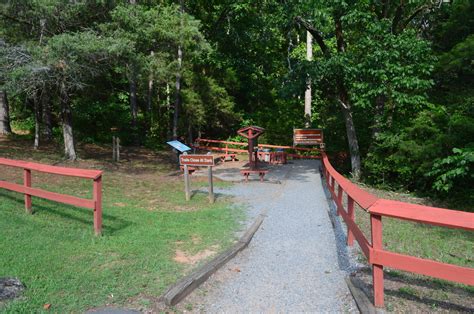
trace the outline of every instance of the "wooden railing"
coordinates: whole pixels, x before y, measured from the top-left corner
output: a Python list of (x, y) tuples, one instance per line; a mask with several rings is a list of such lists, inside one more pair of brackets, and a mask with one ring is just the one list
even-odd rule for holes
[[(8, 182), (0, 180), (0, 188), (2, 188), (24, 194), (25, 208), (28, 213), (32, 213), (32, 202), (31, 197), (33, 196), (42, 198), (66, 204), (93, 209), (94, 230), (96, 235), (100, 235), (102, 226), (102, 171), (71, 168), (61, 167), (23, 161), (0, 158), (0, 165), (14, 167), (23, 169), (23, 185)], [(73, 196), (56, 193), (32, 187), (31, 171), (35, 171), (52, 174), (82, 178), (93, 180), (93, 199), (86, 199)]]
[[(249, 152), (245, 149), (234, 148), (230, 146), (248, 147), (248, 143), (225, 141), (199, 138), (195, 140), (194, 148), (198, 149), (220, 151), (227, 153), (245, 153)], [(285, 146), (265, 144), (258, 144), (258, 148), (271, 148), (278, 149), (299, 151), (304, 152), (312, 152), (318, 155), (302, 155), (291, 153), (286, 154), (293, 158), (318, 159), (322, 157), (319, 155), (320, 149), (316, 148), (309, 148), (290, 146)], [(220, 146), (210, 146), (213, 144), (222, 145)]]
[[(208, 150), (223, 152), (227, 155), (230, 153), (248, 153), (247, 149), (242, 149), (230, 147), (228, 146), (238, 146), (245, 147), (249, 145), (246, 143), (235, 142), (207, 139), (197, 138), (193, 147), (197, 149)], [(213, 144), (218, 146), (212, 146)]]
[[(384, 250), (382, 239), (383, 228), (382, 217), (389, 217), (426, 224), (474, 231), (474, 213), (463, 212), (382, 199), (362, 190), (338, 173), (329, 162), (327, 155), (323, 152), (323, 172), (326, 182), (337, 208), (337, 214), (342, 217), (347, 226), (347, 245), (352, 246), (355, 239), (372, 266), (373, 280), (374, 306), (384, 307), (384, 289), (383, 266), (469, 285), (474, 285), (474, 269), (396, 253)], [(367, 239), (355, 221), (354, 202), (370, 213), (371, 231), (371, 242)], [(347, 195), (347, 209), (343, 206), (343, 194)], [(337, 190), (334, 186), (337, 182)]]

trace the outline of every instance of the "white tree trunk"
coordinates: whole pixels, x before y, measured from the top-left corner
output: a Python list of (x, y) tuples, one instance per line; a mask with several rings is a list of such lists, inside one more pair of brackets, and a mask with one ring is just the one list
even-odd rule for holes
[[(181, 91), (182, 83), (181, 84), (182, 76), (182, 71), (183, 51), (183, 47), (181, 42), (178, 47), (177, 55), (178, 67), (176, 75), (175, 88), (175, 101), (173, 117), (172, 130), (172, 136), (175, 141), (178, 137), (179, 112), (182, 101)], [(184, 0), (179, 0), (180, 6), (180, 27), (179, 31), (182, 32), (183, 26)], [(180, 43), (181, 39), (180, 37)]]
[(33, 100), (34, 104), (34, 108), (35, 128), (34, 145), (34, 149), (38, 149), (40, 144), (41, 121), (42, 112), (41, 105), (40, 100), (41, 102), (41, 96), (35, 96)]
[(65, 157), (69, 160), (76, 160), (77, 158), (74, 144), (74, 140), (72, 122), (72, 112), (69, 101), (69, 96), (66, 89), (65, 83), (61, 81), (61, 89), (60, 93), (61, 103), (61, 112), (62, 124), (64, 143), (65, 153)]
[(181, 77), (182, 55), (182, 48), (180, 44), (178, 47), (178, 69), (176, 74), (175, 89), (175, 100), (173, 117), (172, 130), (172, 136), (175, 141), (178, 137), (178, 127), (179, 115), (179, 111), (181, 104)]
[(10, 134), (12, 133), (10, 124), (9, 111), (9, 106), (7, 98), (7, 95), (5, 91), (0, 91), (0, 134)]
[[(312, 98), (311, 85), (311, 78), (308, 73), (308, 75), (306, 80), (305, 101), (304, 111), (305, 117), (305, 127), (308, 128), (310, 127), (311, 123), (312, 108), (311, 107)], [(311, 33), (307, 31), (306, 52), (306, 57), (308, 61), (312, 61), (313, 59), (312, 42), (312, 37)]]
[(62, 125), (64, 141), (65, 149), (65, 157), (69, 160), (76, 160), (77, 156), (75, 151), (74, 142), (73, 130), (71, 120), (70, 113), (63, 113), (63, 118)]

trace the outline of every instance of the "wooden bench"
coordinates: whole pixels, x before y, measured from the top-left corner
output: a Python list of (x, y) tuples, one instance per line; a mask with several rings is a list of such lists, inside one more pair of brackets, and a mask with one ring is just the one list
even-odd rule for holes
[(260, 179), (261, 183), (262, 182), (264, 181), (264, 177), (269, 171), (270, 170), (261, 169), (257, 169), (253, 170), (249, 169), (244, 169), (240, 170), (240, 172), (245, 178), (245, 182), (248, 182), (248, 178), (250, 174), (252, 174), (256, 173), (259, 175)]
[(270, 155), (270, 164), (286, 164), (287, 162), (287, 154), (284, 152), (272, 152)]
[(230, 158), (231, 161), (237, 161), (238, 159), (236, 158), (236, 154), (226, 154), (228, 153), (220, 155), (219, 154), (219, 158), (222, 159), (220, 160), (224, 162), (228, 160), (230, 160), (227, 158)]

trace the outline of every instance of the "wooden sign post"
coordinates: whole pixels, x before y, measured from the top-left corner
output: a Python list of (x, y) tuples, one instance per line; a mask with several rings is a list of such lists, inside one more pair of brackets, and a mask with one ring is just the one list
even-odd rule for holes
[(215, 202), (215, 200), (213, 188), (213, 179), (212, 170), (212, 166), (208, 166), (208, 181), (209, 187), (208, 185), (209, 195), (209, 200), (211, 204)]
[[(188, 165), (186, 164), (184, 164), (184, 175), (185, 191), (185, 195), (186, 201), (189, 201), (190, 199), (190, 182)], [(185, 151), (182, 156), (186, 156), (187, 154)], [(180, 160), (181, 162), (181, 157)]]
[(118, 136), (114, 136), (112, 137), (113, 141), (113, 159), (115, 162), (119, 162), (120, 160), (120, 139)]
[(293, 144), (294, 146), (301, 145), (320, 145), (322, 149), (324, 147), (323, 132), (321, 129), (294, 129), (293, 138)]
[(112, 129), (111, 127), (113, 146), (113, 161), (118, 162), (120, 161), (120, 139), (118, 136), (118, 131), (119, 129), (115, 127), (113, 127)]
[(212, 173), (212, 167), (215, 165), (214, 160), (214, 156), (209, 154), (205, 155), (188, 155), (185, 151), (180, 157), (180, 163), (184, 168), (185, 193), (186, 199), (188, 202), (190, 199), (190, 180), (189, 175), (188, 166), (208, 166), (209, 194), (209, 199), (210, 203), (214, 203), (215, 199), (213, 190)]

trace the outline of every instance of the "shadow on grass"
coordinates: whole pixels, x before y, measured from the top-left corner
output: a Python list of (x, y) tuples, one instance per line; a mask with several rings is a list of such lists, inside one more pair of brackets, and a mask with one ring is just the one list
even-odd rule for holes
[(473, 309), (472, 308), (457, 304), (427, 297), (422, 298), (407, 292), (402, 291), (398, 290), (385, 289), (385, 294), (394, 297), (416, 302), (417, 303), (421, 303), (431, 307), (435, 306), (435, 307), (444, 309), (450, 311), (457, 311), (465, 313), (472, 313)]
[[(447, 310), (464, 312), (468, 313), (472, 313), (474, 308), (467, 306), (426, 296), (420, 297), (416, 295), (417, 288), (426, 288), (432, 290), (440, 290), (453, 293), (465, 297), (469, 300), (473, 296), (473, 292), (469, 290), (469, 287), (459, 285), (454, 283), (433, 278), (424, 278), (396, 271), (386, 272), (385, 270), (384, 275), (385, 287), (384, 291), (386, 295), (396, 298), (403, 299), (430, 306), (430, 307), (435, 306)], [(356, 278), (356, 283), (366, 294), (371, 301), (373, 298), (373, 285), (359, 278)], [(392, 283), (402, 283), (404, 287), (410, 287), (413, 289), (395, 289), (388, 287)], [(372, 273), (370, 268), (361, 268), (358, 272), (366, 275), (366, 278), (371, 278)]]
[[(202, 195), (207, 198), (209, 197), (209, 193), (207, 189), (207, 187), (205, 187), (205, 190), (200, 189), (192, 190), (191, 193), (191, 201), (195, 196)], [(225, 195), (224, 193), (218, 193), (214, 192), (214, 197), (216, 201), (219, 199), (224, 198), (229, 195)]]
[[(467, 286), (444, 280), (435, 278), (421, 277), (404, 272), (391, 270), (390, 272), (385, 271), (384, 274), (385, 279), (395, 282), (433, 289), (441, 289), (448, 288), (454, 290), (454, 291), (465, 292), (472, 294), (474, 293), (471, 289)], [(358, 271), (367, 275), (368, 276), (372, 276), (372, 272), (370, 268), (363, 268), (358, 270)]]
[[(470, 287), (435, 278), (425, 278), (397, 271), (393, 271), (389, 272), (385, 271), (384, 274), (386, 286), (385, 289), (385, 294), (394, 298), (403, 299), (428, 306), (440, 308), (444, 310), (472, 313), (474, 309), (470, 305), (466, 305), (438, 299), (428, 296), (420, 297), (408, 290), (399, 289), (399, 290), (388, 288), (390, 282), (403, 284), (405, 286), (409, 286), (416, 290), (418, 288), (425, 288), (435, 290), (447, 291), (465, 297), (469, 300), (474, 294), (474, 290)], [(346, 237), (338, 237), (337, 234), (341, 232), (345, 233), (343, 226), (342, 219), (338, 219), (336, 215), (336, 207), (326, 184), (324, 177), (321, 175), (321, 181), (330, 207), (329, 216), (330, 216), (334, 227), (336, 242), (338, 250), (338, 263), (340, 268), (343, 269), (350, 265), (346, 242)], [(357, 278), (357, 284), (364, 292), (370, 300), (373, 300), (373, 285)], [(367, 278), (371, 278), (372, 274), (371, 268), (367, 267), (358, 270), (358, 273), (363, 273)], [(447, 232), (443, 233), (443, 237), (452, 236), (448, 229)], [(466, 232), (464, 236), (469, 237), (470, 235)]]
[[(39, 204), (35, 201), (35, 197), (33, 197), (33, 214), (38, 214), (43, 212), (55, 215), (64, 219), (75, 221), (87, 226), (93, 226), (93, 210), (84, 208), (76, 207), (70, 205), (59, 203), (55, 203), (49, 200), (41, 199), (41, 203), (47, 203), (45, 204)], [(132, 225), (133, 223), (127, 220), (114, 216), (114, 215), (102, 213), (103, 224), (102, 229), (103, 233), (111, 235)], [(17, 203), (19, 207), (24, 207), (24, 202), (23, 197), (19, 193), (18, 196), (8, 194), (3, 191), (0, 191), (0, 198), (6, 198), (13, 202)], [(82, 216), (80, 217), (61, 209), (57, 209), (58, 205), (68, 210), (70, 210)]]

